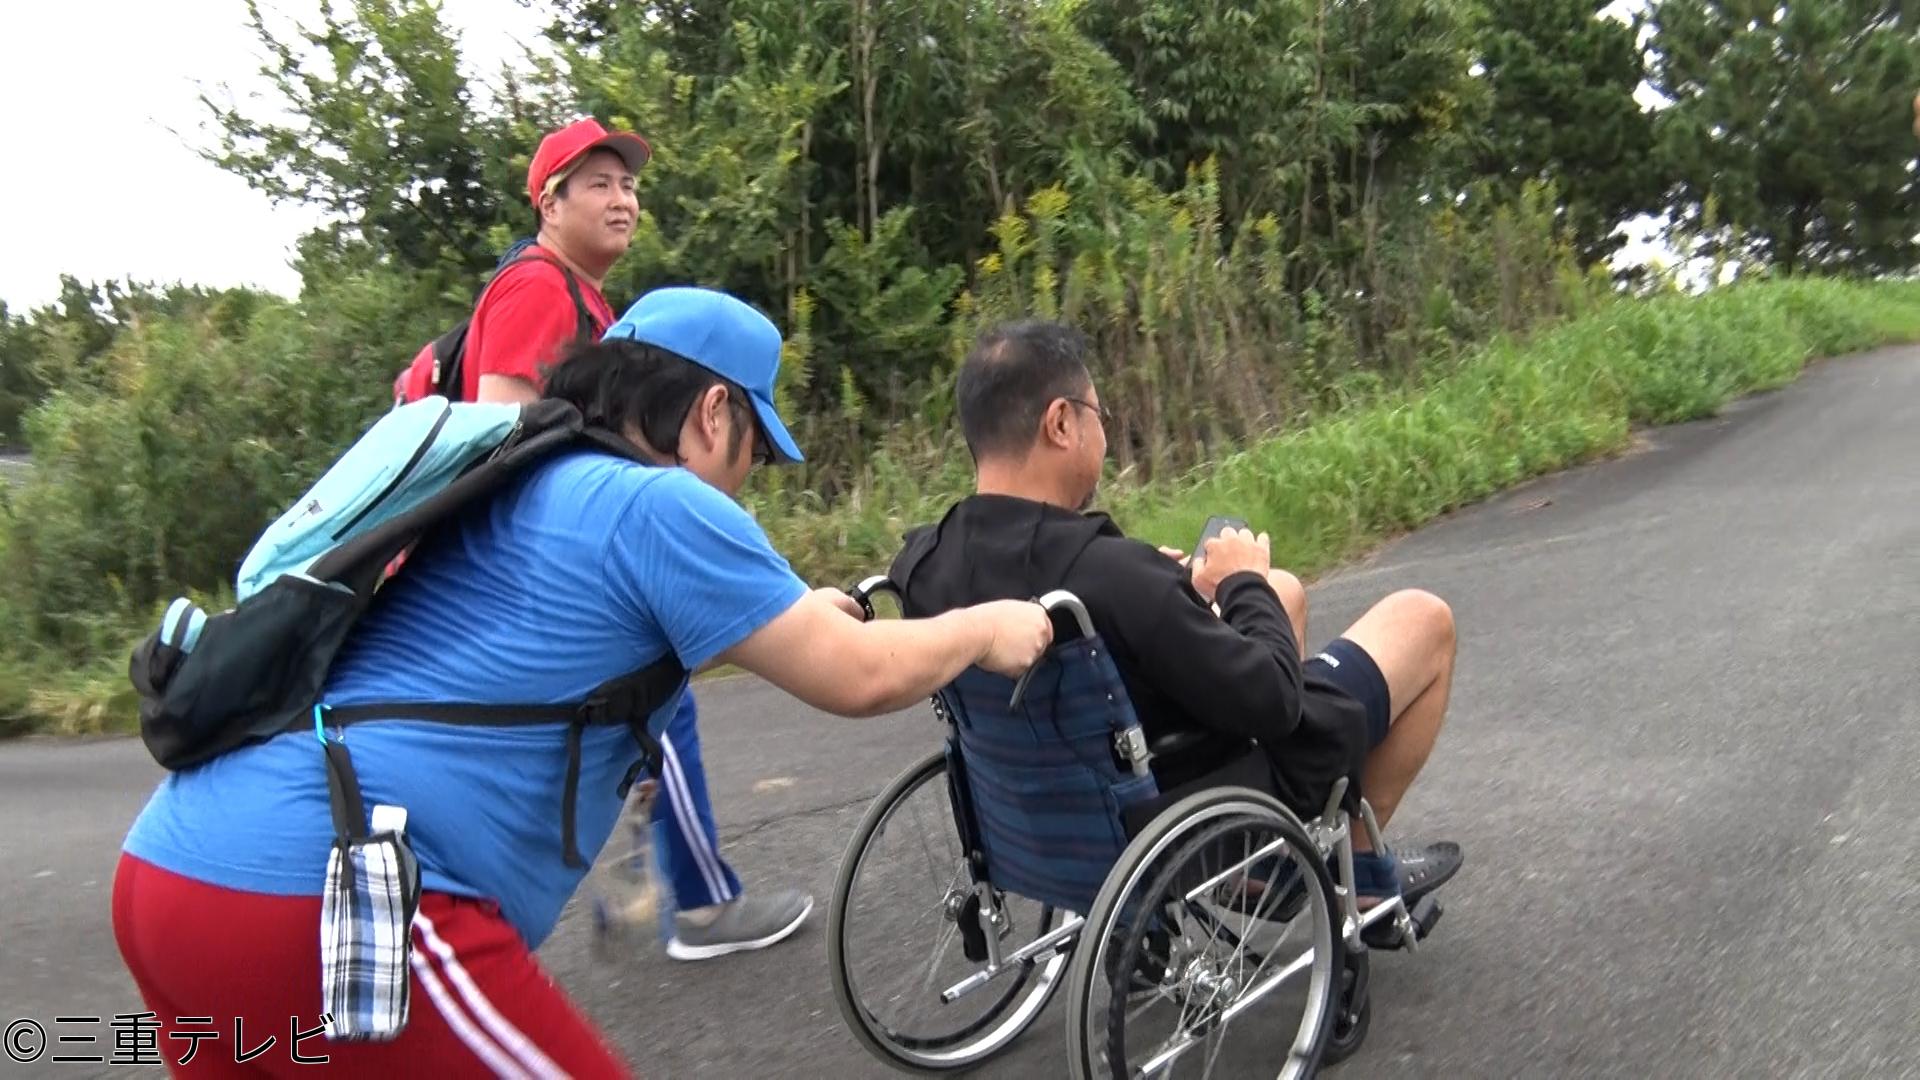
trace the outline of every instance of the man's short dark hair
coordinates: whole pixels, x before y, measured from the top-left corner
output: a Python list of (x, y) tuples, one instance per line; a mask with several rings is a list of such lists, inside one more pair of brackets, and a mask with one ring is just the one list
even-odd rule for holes
[(630, 427), (638, 429), (653, 449), (678, 459), (678, 442), (685, 419), (697, 400), (716, 384), (727, 387), (735, 422), (727, 457), (734, 458), (750, 425), (757, 430), (746, 390), (735, 383), (675, 353), (637, 341), (617, 338), (574, 345), (546, 374), (545, 397), (567, 401), (581, 412), (586, 422), (624, 435)]
[(1085, 335), (1071, 326), (1039, 320), (1023, 320), (994, 326), (981, 334), (962, 365), (956, 389), (961, 430), (976, 463), (986, 457), (1024, 457), (1038, 438), (1039, 425), (1049, 404), (1060, 397), (1085, 396), (1093, 383), (1085, 360), (1090, 346)]

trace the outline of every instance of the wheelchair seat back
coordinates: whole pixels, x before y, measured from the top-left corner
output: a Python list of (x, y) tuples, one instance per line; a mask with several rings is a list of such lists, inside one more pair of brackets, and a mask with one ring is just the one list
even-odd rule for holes
[(976, 868), (994, 887), (1084, 915), (1130, 837), (1121, 820), (1126, 806), (1157, 795), (1157, 787), (1145, 764), (1144, 744), (1135, 713), (1104, 642), (1095, 634), (1055, 644), (1032, 671), (1018, 705), (1009, 703), (1015, 682), (977, 668), (969, 669), (936, 696), (952, 727), (948, 748), (952, 792)]

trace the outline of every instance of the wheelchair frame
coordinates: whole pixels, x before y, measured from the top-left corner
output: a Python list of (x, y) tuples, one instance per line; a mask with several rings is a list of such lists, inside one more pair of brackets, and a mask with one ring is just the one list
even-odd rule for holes
[[(861, 859), (890, 812), (913, 793), (921, 776), (947, 772), (944, 754), (935, 754), (901, 775), (871, 805), (842, 860), (830, 915), (828, 948), (837, 1003), (849, 1028), (875, 1057), (914, 1072), (945, 1072), (969, 1068), (989, 1059), (1012, 1043), (1045, 1011), (1066, 964), (1071, 1002), (1068, 1019), (1071, 1070), (1076, 1079), (1108, 1074), (1098, 1050), (1087, 1046), (1088, 998), (1101, 974), (1094, 961), (1108, 952), (1104, 933), (1092, 949), (1080, 948), (1084, 930), (1099, 916), (1104, 932), (1132, 896), (1116, 896), (1123, 869), (1138, 882), (1171, 843), (1193, 843), (1189, 821), (1210, 805), (1239, 800), (1242, 823), (1265, 815), (1284, 835), (1207, 880), (1187, 895), (1186, 901), (1288, 848), (1284, 833), (1292, 831), (1309, 841), (1299, 855), (1317, 865), (1314, 875), (1324, 891), (1332, 938), (1333, 987), (1317, 1045), (1299, 1076), (1352, 1054), (1363, 1041), (1370, 1014), (1364, 929), (1382, 920), (1392, 920), (1400, 946), (1412, 952), (1440, 912), (1433, 895), (1422, 897), (1411, 911), (1401, 896), (1360, 912), (1353, 882), (1353, 820), (1343, 806), (1348, 780), (1338, 780), (1321, 815), (1305, 822), (1269, 794), (1239, 787), (1214, 787), (1167, 806), (1137, 832), (1109, 872), (1099, 895), (1088, 912), (1057, 912), (1060, 923), (1011, 951), (1001, 942), (1009, 924), (997, 890), (968, 852), (968, 881), (944, 897), (944, 918), (957, 925), (969, 908), (976, 912), (987, 955), (978, 970), (938, 991), (941, 1005), (949, 1005), (1012, 973), (1037, 974), (1040, 980), (1005, 1023), (997, 1013), (975, 1026), (998, 1027), (981, 1044), (951, 1057), (906, 1053), (873, 1030), (848, 974), (844, 922)], [(1208, 1023), (1225, 1024), (1314, 961), (1311, 952), (1240, 997)], [(1136, 725), (1115, 735), (1115, 757), (1145, 776), (1159, 747), (1150, 747)], [(1084, 603), (1062, 589), (1039, 598), (1049, 613), (1068, 612), (1087, 639), (1096, 636)], [(872, 596), (900, 589), (879, 574), (860, 583), (852, 593), (867, 619), (875, 618)], [(1134, 1075), (1156, 1075), (1196, 1043), (1192, 1036), (1149, 1061)], [(1369, 804), (1359, 799), (1361, 825), (1376, 851), (1383, 848), (1380, 830)], [(1009, 706), (1017, 708), (1038, 665), (1017, 679)], [(949, 728), (955, 723), (935, 696), (935, 715)], [(952, 821), (966, 849), (965, 827), (956, 812)], [(1163, 850), (1150, 854), (1150, 839)]]

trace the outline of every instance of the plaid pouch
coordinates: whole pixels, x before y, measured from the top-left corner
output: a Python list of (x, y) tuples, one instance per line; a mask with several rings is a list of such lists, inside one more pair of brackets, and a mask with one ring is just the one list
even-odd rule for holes
[(335, 808), (337, 838), (329, 856), (321, 921), (322, 1012), (326, 1038), (336, 1041), (387, 1041), (401, 1034), (408, 1020), (410, 972), (410, 926), (420, 898), (419, 867), (404, 835), (405, 811), (397, 807), (375, 806), (371, 830), (364, 828), (358, 789), (343, 744), (328, 741), (329, 780)]

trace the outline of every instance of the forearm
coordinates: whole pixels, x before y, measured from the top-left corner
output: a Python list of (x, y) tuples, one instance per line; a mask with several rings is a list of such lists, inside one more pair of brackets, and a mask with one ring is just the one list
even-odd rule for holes
[(1301, 664), (1288, 618), (1274, 591), (1256, 575), (1246, 574), (1224, 580), (1217, 593), (1221, 610), (1219, 617), (1195, 598), (1177, 592), (1169, 595), (1153, 619), (1154, 635), (1139, 648), (1141, 662), (1148, 665), (1148, 679), (1177, 700), (1190, 702), (1209, 728), (1237, 737), (1269, 741), (1283, 738), (1296, 728), (1300, 713)]
[(1221, 617), (1228, 627), (1254, 647), (1253, 654), (1239, 657), (1242, 670), (1232, 681), (1240, 694), (1239, 709), (1254, 737), (1272, 739), (1290, 734), (1298, 723), (1303, 675), (1303, 665), (1292, 621), (1271, 581), (1263, 575), (1242, 574), (1223, 582), (1217, 594), (1221, 607)]
[(852, 662), (843, 666), (851, 668), (858, 686), (847, 715), (868, 716), (900, 710), (924, 699), (953, 680), (985, 655), (992, 639), (986, 624), (968, 609), (957, 609), (932, 618), (892, 620), (861, 624)]
[(993, 643), (991, 623), (976, 609), (960, 609), (930, 618), (863, 622), (816, 594), (808, 595), (769, 625), (720, 657), (751, 671), (815, 708), (843, 716), (871, 716), (902, 709), (925, 697), (986, 656)]

